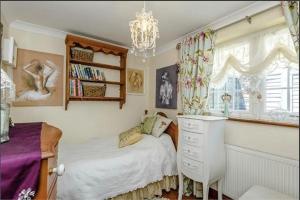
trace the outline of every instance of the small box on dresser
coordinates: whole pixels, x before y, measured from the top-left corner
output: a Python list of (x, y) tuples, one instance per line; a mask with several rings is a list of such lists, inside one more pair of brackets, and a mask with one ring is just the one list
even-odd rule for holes
[(183, 175), (193, 180), (194, 181), (203, 183), (203, 199), (207, 200), (208, 196), (209, 186), (213, 183), (218, 182), (218, 200), (222, 199), (222, 180), (225, 174), (225, 156), (224, 133), (224, 123), (226, 118), (210, 116), (190, 115), (182, 115), (178, 116), (177, 115), (179, 128), (179, 137), (177, 155), (177, 162), (179, 178), (179, 195), (178, 199), (181, 200), (183, 192)]

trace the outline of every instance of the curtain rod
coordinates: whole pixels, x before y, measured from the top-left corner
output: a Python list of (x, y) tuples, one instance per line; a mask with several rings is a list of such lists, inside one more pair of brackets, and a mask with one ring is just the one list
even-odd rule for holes
[[(243, 18), (228, 24), (220, 27), (215, 30), (216, 31), (221, 31), (219, 30), (224, 29), (228, 27), (241, 22), (245, 20), (248, 21), (249, 24), (253, 23), (252, 22), (252, 17), (254, 17), (260, 14), (270, 10), (274, 8), (279, 7), (282, 5), (280, 4), (278, 5), (276, 5), (264, 10), (251, 15), (252, 16), (246, 16)], [(176, 48), (178, 51), (181, 47), (181, 42), (179, 42), (178, 44), (177, 42)]]

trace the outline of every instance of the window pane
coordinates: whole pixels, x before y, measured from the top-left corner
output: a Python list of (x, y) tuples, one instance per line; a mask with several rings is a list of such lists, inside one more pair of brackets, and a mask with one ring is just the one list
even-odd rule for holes
[(224, 110), (224, 104), (222, 100), (222, 96), (226, 93), (230, 94), (232, 98), (229, 104), (229, 109), (232, 111), (244, 111), (249, 110), (249, 95), (243, 92), (240, 82), (237, 78), (233, 77), (229, 77), (227, 82), (226, 83), (223, 88), (219, 89), (211, 89), (209, 99), (209, 108), (213, 110), (217, 110), (220, 111)]
[[(243, 92), (240, 83), (238, 79), (238, 74), (233, 70), (227, 73), (227, 80), (222, 88), (218, 89), (210, 88), (209, 103), (209, 107), (211, 110), (222, 111), (224, 110), (224, 103), (221, 96), (227, 93), (231, 95), (231, 100), (229, 106), (230, 111), (242, 111), (249, 110), (249, 99), (248, 95)], [(214, 58), (214, 66), (213, 68), (215, 72), (218, 72), (219, 70), (224, 64), (226, 60), (230, 54), (235, 56), (242, 64), (248, 66), (249, 64), (249, 41), (243, 41), (238, 43), (237, 43), (226, 46), (221, 47), (216, 50)]]
[[(280, 109), (285, 110), (289, 112), (299, 113), (299, 72), (296, 68), (295, 64), (289, 63), (286, 59), (280, 58), (274, 61), (272, 65), (278, 65), (276, 70), (267, 75), (265, 79), (265, 111), (268, 112), (274, 110)], [(275, 66), (270, 66), (273, 67)]]
[(291, 107), (290, 111), (294, 113), (299, 113), (299, 71), (295, 70), (292, 70), (290, 74), (291, 85), (290, 94), (290, 103)]
[(286, 80), (285, 79), (287, 71), (287, 68), (279, 68), (274, 71), (266, 76), (265, 81), (265, 107), (266, 111), (270, 111), (276, 109), (282, 109), (286, 110), (287, 108), (287, 104), (286, 100), (287, 90)]
[(283, 89), (277, 88), (279, 89), (270, 89), (266, 90), (266, 98), (265, 103), (266, 107), (266, 111), (276, 110), (279, 109), (288, 110), (286, 98), (288, 89)]
[(225, 92), (224, 89), (213, 89), (213, 87), (210, 91), (209, 102), (209, 107), (211, 110), (215, 110), (220, 111), (224, 109), (223, 103), (221, 97), (224, 93)]

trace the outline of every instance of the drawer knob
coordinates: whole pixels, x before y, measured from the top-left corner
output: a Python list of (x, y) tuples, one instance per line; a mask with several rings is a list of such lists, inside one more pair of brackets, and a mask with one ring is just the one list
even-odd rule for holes
[(51, 174), (52, 173), (56, 173), (58, 177), (59, 176), (62, 176), (65, 170), (64, 164), (60, 164), (58, 167), (50, 169), (49, 173)]

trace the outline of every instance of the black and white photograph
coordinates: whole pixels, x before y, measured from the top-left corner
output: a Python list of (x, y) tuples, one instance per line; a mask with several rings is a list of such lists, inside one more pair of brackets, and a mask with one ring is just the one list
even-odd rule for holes
[(177, 72), (178, 66), (175, 64), (170, 66), (157, 69), (156, 72), (156, 108), (177, 109), (177, 76), (178, 78)]

